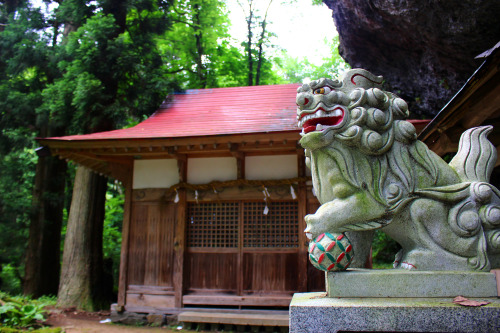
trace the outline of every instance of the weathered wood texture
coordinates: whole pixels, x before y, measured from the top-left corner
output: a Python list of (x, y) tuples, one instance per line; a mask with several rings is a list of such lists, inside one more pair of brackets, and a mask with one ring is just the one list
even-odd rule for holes
[[(186, 242), (186, 189), (180, 189), (177, 194), (178, 196), (178, 201), (176, 207), (176, 213), (175, 211), (176, 220), (174, 232), (174, 261), (173, 284), (175, 292), (175, 307), (179, 308), (183, 307), (184, 281), (184, 261)], [(184, 183), (187, 179), (187, 159), (186, 155), (179, 154), (177, 157), (179, 180)]]
[[(263, 200), (264, 196), (262, 192), (263, 188), (260, 186), (245, 186), (236, 186), (221, 188), (207, 190), (203, 190), (198, 191), (198, 201), (201, 202), (215, 201), (215, 202), (235, 200)], [(166, 189), (154, 188), (156, 189), (134, 189), (132, 195), (134, 201), (174, 201), (176, 194), (174, 191), (170, 191)], [(290, 189), (290, 185), (281, 185), (267, 188), (270, 195), (268, 199), (272, 201), (281, 200), (293, 200)], [(187, 201), (196, 201), (194, 190), (187, 189)], [(298, 186), (294, 184), (293, 187), (297, 194)]]
[[(307, 260), (307, 291), (311, 292), (316, 291), (325, 291), (325, 272), (321, 271), (317, 269), (311, 264), (309, 260)], [(316, 212), (320, 205), (317, 199), (313, 197), (308, 199), (307, 206), (307, 210), (308, 214), (312, 214)]]
[[(127, 273), (127, 307), (178, 308), (187, 305), (270, 306), (288, 306), (294, 291), (324, 290), (324, 277), (313, 272), (313, 279), (308, 277), (303, 281), (297, 277), (305, 277), (310, 265), (303, 260), (307, 246), (300, 234), (304, 228), (303, 217), (304, 212), (314, 212), (319, 205), (313, 196), (299, 200), (292, 199), (289, 186), (283, 189), (269, 188), (271, 196), (265, 202), (261, 189), (249, 188), (233, 188), (221, 193), (205, 193), (199, 201), (186, 199), (183, 192), (176, 204), (163, 190), (133, 190), (129, 242), (129, 261)], [(294, 190), (303, 195), (309, 190), (305, 186)], [(221, 200), (229, 192), (234, 200)], [(176, 271), (182, 261), (182, 276)], [(176, 274), (182, 281), (175, 282)]]
[[(296, 192), (298, 203), (298, 237), (299, 247), (297, 267), (298, 268), (297, 277), (298, 283), (297, 290), (301, 292), (307, 292), (307, 284), (308, 278), (307, 274), (308, 256), (308, 242), (304, 232), (303, 231), (306, 227), (304, 216), (308, 213), (307, 200), (307, 192), (308, 190), (306, 184), (303, 182), (298, 184), (298, 187)], [(297, 153), (298, 177), (306, 177), (306, 169), (304, 152), (303, 148), (296, 151)]]
[[(39, 142), (43, 145), (48, 145), (55, 154), (60, 156), (64, 159), (69, 159), (113, 178), (123, 180), (127, 178), (124, 168), (131, 169), (133, 158), (138, 156), (143, 159), (158, 158), (177, 158), (181, 155), (196, 157), (234, 156), (235, 151), (249, 156), (253, 155), (294, 154), (296, 150), (297, 141), (300, 137), (297, 131), (289, 132), (267, 133), (264, 139), (262, 133), (231, 135), (223, 135), (191, 137), (154, 139), (148, 138), (141, 139), (105, 140), (54, 140), (40, 139)], [(241, 176), (243, 176), (244, 170), (244, 165)]]
[(175, 222), (175, 215), (176, 209), (175, 204), (163, 202), (137, 202), (133, 204), (130, 231), (129, 252), (128, 285), (172, 286), (173, 286), (173, 233)]
[(124, 210), (122, 230), (122, 240), (120, 258), (120, 268), (118, 292), (117, 307), (118, 311), (123, 311), (126, 301), (127, 280), (128, 276), (129, 250), (129, 242), (131, 218), (132, 204), (132, 173), (129, 173), (125, 187), (126, 188), (125, 195)]
[[(190, 203), (188, 207), (188, 249), (186, 271), (187, 289), (188, 293), (222, 293), (240, 295), (244, 294), (283, 293), (290, 294), (297, 289), (298, 213), (296, 201), (259, 202), (245, 201), (231, 201), (215, 203)], [(267, 205), (268, 213), (264, 214)]]
[(183, 300), (185, 305), (203, 305), (226, 306), (247, 306), (270, 307), (288, 307), (293, 297), (289, 295), (272, 295), (268, 294), (239, 296), (222, 294), (207, 294), (206, 295), (200, 294), (186, 295)]
[(194, 253), (188, 252), (186, 256), (185, 277), (187, 292), (219, 292), (232, 294), (236, 294), (237, 289), (237, 285), (236, 281), (237, 277), (236, 267), (237, 253)]
[(288, 314), (284, 313), (276, 314), (277, 313), (259, 314), (251, 314), (229, 313), (222, 312), (218, 313), (205, 313), (189, 311), (181, 312), (178, 316), (178, 320), (181, 322), (210, 323), (241, 325), (264, 326), (281, 326), (286, 327), (288, 326), (289, 318)]
[(291, 253), (270, 252), (266, 253), (243, 253), (243, 290), (244, 294), (275, 294), (282, 293), (292, 295), (298, 288), (298, 282), (297, 278), (298, 272), (298, 250)]
[(173, 308), (175, 304), (175, 297), (172, 295), (155, 295), (145, 294), (127, 293), (127, 307), (144, 307), (166, 309)]

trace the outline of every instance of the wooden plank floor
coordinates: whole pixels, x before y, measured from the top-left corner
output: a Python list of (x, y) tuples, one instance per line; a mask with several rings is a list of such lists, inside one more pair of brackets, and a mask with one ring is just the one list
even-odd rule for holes
[(185, 311), (178, 314), (178, 321), (188, 323), (207, 323), (220, 324), (239, 325), (262, 326), (272, 326), (289, 327), (289, 316), (286, 312), (282, 311), (279, 313), (274, 312), (266, 313), (245, 313), (223, 312), (224, 311), (216, 312), (207, 312)]

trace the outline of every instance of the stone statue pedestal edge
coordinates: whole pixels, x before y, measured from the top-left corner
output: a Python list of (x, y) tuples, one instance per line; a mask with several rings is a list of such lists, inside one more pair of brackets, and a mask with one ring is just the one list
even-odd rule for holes
[(454, 298), (394, 298), (378, 297), (336, 298), (326, 297), (326, 292), (318, 293), (295, 293), (290, 306), (290, 333), (314, 332), (365, 331), (373, 332), (377, 331), (394, 332), (398, 331), (411, 332), (466, 332), (471, 333), (500, 332), (500, 300), (496, 298), (484, 298), (475, 300), (489, 300), (490, 304), (478, 307), (467, 307), (452, 303)]
[(326, 290), (329, 297), (427, 297), (449, 297), (453, 298), (457, 296), (472, 297), (498, 297), (497, 280), (495, 273), (485, 272), (463, 271), (412, 271), (388, 269), (377, 270), (361, 269), (348, 269), (347, 271), (337, 272), (328, 272), (326, 278)]

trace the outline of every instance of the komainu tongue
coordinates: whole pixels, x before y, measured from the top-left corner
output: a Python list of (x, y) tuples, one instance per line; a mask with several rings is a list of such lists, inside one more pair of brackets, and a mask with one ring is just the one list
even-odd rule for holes
[(339, 124), (342, 119), (342, 117), (320, 117), (322, 118), (317, 118), (311, 119), (305, 122), (303, 126), (304, 130), (306, 134), (316, 129), (316, 125), (319, 124), (326, 126), (333, 126)]

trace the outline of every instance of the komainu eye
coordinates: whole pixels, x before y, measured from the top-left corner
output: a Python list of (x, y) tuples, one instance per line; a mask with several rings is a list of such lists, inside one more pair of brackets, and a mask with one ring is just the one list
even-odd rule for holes
[(327, 93), (331, 92), (331, 88), (330, 88), (326, 86), (324, 87), (318, 88), (313, 91), (313, 94), (317, 95), (318, 94), (329, 94)]

